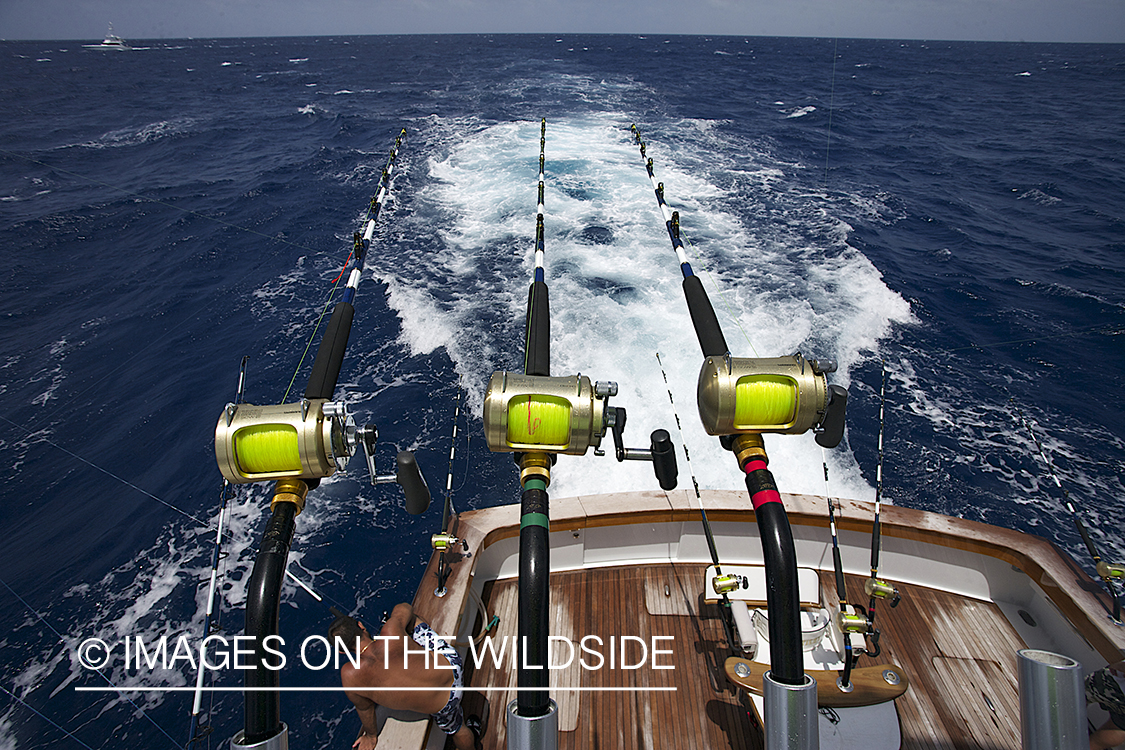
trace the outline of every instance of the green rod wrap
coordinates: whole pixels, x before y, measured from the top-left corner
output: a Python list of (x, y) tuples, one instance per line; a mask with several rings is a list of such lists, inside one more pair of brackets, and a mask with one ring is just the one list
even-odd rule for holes
[(547, 515), (539, 513), (531, 513), (521, 516), (520, 529), (530, 526), (539, 526), (549, 531), (549, 519)]

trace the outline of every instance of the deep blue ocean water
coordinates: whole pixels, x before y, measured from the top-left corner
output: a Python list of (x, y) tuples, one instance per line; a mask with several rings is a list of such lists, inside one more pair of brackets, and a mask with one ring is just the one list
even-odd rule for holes
[[(552, 298), (553, 372), (619, 381), (633, 445), (655, 427), (674, 424), (655, 353), (662, 355), (701, 487), (740, 488), (737, 466), (700, 428), (690, 406), (700, 360), (679, 286), (680, 276), (629, 125), (640, 128), (736, 356), (835, 356), (851, 395), (846, 443), (828, 455), (831, 495), (874, 498), (880, 359), (887, 366), (886, 500), (1033, 532), (1054, 540), (1089, 569), (1089, 558), (1012, 404), (1028, 417), (1105, 557), (1124, 558), (1125, 485), (1125, 46), (654, 36), (417, 36), (149, 42), (127, 54), (84, 49), (79, 42), (0, 43), (0, 301), (0, 443), (5, 551), (0, 594), (0, 747), (162, 747), (187, 740), (188, 695), (74, 692), (107, 684), (77, 663), (76, 646), (86, 638), (199, 634), (221, 482), (213, 454), (214, 421), (235, 392), (241, 356), (249, 355), (247, 401), (280, 402), (370, 199), (395, 134), (407, 128), (396, 178), (358, 295), (356, 321), (338, 389), (360, 419), (379, 426), (384, 470), (397, 449), (415, 449), (438, 502), (424, 517), (407, 517), (395, 492), (367, 485), (359, 462), (318, 489), (299, 521), (289, 569), (332, 602), (371, 618), (413, 594), (440, 518), (455, 406), (463, 405), (452, 494), (458, 510), (518, 501), (518, 479), (510, 457), (487, 453), (480, 418), (484, 386), (493, 369), (519, 369), (534, 234), (539, 118), (547, 117), (546, 270)], [(226, 634), (241, 633), (244, 584), (268, 512), (265, 488), (243, 490), (232, 504), (221, 619)], [(284, 695), (283, 712), (295, 747), (347, 747), (356, 729), (351, 707), (339, 693)], [(647, 466), (616, 464), (611, 456), (560, 459), (551, 496), (655, 486)], [(825, 493), (821, 451), (808, 436), (770, 438), (771, 465), (783, 491)], [(329, 616), (308, 594), (288, 584), (280, 629), (288, 644), (324, 630)], [(216, 747), (242, 726), (241, 696), (217, 693), (207, 743)], [(335, 684), (332, 670), (283, 674), (283, 684)], [(147, 684), (182, 686), (194, 681), (188, 669), (143, 676)], [(142, 683), (118, 666), (105, 674), (116, 685)]]

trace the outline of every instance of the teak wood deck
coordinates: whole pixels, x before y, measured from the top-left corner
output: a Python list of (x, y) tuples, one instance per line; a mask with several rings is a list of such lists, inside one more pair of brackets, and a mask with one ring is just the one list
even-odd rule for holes
[[(674, 640), (660, 642), (673, 653), (660, 656), (659, 663), (675, 669), (611, 669), (587, 670), (576, 664), (552, 673), (551, 687), (676, 687), (676, 692), (552, 692), (559, 707), (560, 749), (635, 748), (762, 748), (763, 740), (746, 697), (726, 680), (721, 664), (727, 655), (718, 606), (702, 603), (704, 564), (664, 564), (639, 568), (598, 568), (553, 574), (551, 584), (551, 633), (577, 641), (586, 635), (600, 636), (607, 645), (611, 636), (636, 635), (650, 643), (652, 636), (671, 636)], [(877, 616), (883, 652), (879, 660), (899, 664), (913, 685), (896, 703), (900, 719), (903, 748), (976, 748), (994, 750), (1020, 747), (1019, 700), (1014, 680), (1016, 651), (1025, 645), (996, 606), (921, 587), (899, 584), (903, 602), (893, 610), (882, 607)], [(489, 613), (501, 617), (494, 637), (516, 636), (517, 581), (510, 579), (487, 584), (484, 594)], [(488, 692), (491, 708), (484, 748), (506, 748), (504, 709), (515, 692)], [(498, 670), (489, 659), (470, 679), (471, 686), (495, 688), (516, 685), (508, 659)], [(466, 713), (481, 713), (482, 694), (469, 692), (466, 697)], [(830, 573), (821, 572), (822, 589), (828, 592), (835, 586)], [(858, 595), (863, 579), (848, 575), (848, 587)], [(630, 643), (629, 657), (635, 664), (641, 652)], [(598, 648), (608, 659), (607, 646)]]
[[(723, 669), (726, 650), (717, 606), (701, 602), (705, 565), (697, 561), (671, 563), (664, 559), (630, 567), (589, 567), (551, 572), (551, 634), (576, 640), (584, 636), (671, 636), (670, 670), (586, 670), (576, 666), (552, 672), (553, 697), (559, 704), (560, 748), (735, 748), (763, 746), (747, 697), (726, 682)], [(1020, 746), (1015, 654), (1025, 644), (996, 604), (923, 586), (896, 582), (904, 601), (895, 609), (879, 606), (876, 623), (882, 632), (880, 663), (896, 663), (911, 684), (896, 702), (903, 748), (1006, 750)], [(914, 543), (997, 561), (1027, 576), (1094, 655), (1087, 660), (1115, 662), (1125, 655), (1125, 633), (1107, 624), (1108, 598), (1076, 564), (1040, 537), (893, 505), (883, 508), (882, 536), (906, 549)], [(473, 557), (452, 556), (447, 597), (434, 596), (438, 555), (432, 557), (414, 598), (415, 611), (439, 633), (459, 633), (478, 563), (492, 544), (519, 537), (519, 507), (501, 506), (463, 513), (455, 519), (453, 532), (473, 550)], [(638, 492), (552, 500), (551, 529), (568, 539), (595, 529), (698, 522), (698, 507), (685, 489), (666, 492)], [(516, 580), (482, 582), (489, 613), (501, 616), (495, 637), (516, 636)], [(421, 750), (432, 732), (425, 716), (388, 720), (379, 744)], [(709, 490), (702, 493), (712, 523), (752, 523), (743, 493)], [(828, 531), (823, 498), (783, 494), (793, 528)], [(500, 670), (487, 663), (471, 676), (465, 699), (467, 713), (479, 712), (484, 700), (472, 687), (514, 687), (516, 678), (507, 660)], [(506, 748), (504, 713), (514, 691), (487, 692), (491, 708), (485, 748)], [(870, 535), (872, 504), (843, 499), (837, 512), (840, 531)], [(565, 692), (557, 687), (676, 687), (676, 692)], [(820, 570), (821, 598), (828, 602), (835, 594), (831, 571)], [(862, 578), (847, 575), (852, 598), (862, 592)], [(865, 656), (859, 666), (875, 663)]]

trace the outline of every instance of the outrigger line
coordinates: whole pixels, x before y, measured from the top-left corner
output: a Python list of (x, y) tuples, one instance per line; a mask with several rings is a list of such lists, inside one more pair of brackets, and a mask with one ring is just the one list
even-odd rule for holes
[(708, 434), (719, 436), (723, 446), (735, 453), (753, 504), (762, 542), (767, 580), (771, 667), (766, 682), (806, 690), (801, 643), (796, 557), (790, 525), (769, 465), (761, 433), (774, 432), (797, 434), (816, 428), (818, 444), (832, 449), (842, 440), (847, 391), (839, 386), (827, 384), (825, 374), (836, 370), (835, 362), (804, 359), (800, 354), (779, 358), (732, 358), (705, 289), (689, 264), (680, 235), (679, 213), (667, 207), (663, 183), (656, 181), (652, 159), (647, 156), (646, 145), (634, 123), (630, 130), (638, 145), (683, 276), (684, 293), (704, 360), (697, 397), (701, 421)]
[(584, 455), (589, 448), (602, 456), (601, 441), (609, 430), (613, 431), (617, 460), (651, 460), (661, 487), (672, 490), (676, 484), (675, 454), (667, 431), (653, 431), (651, 450), (627, 449), (622, 445), (626, 414), (623, 408), (609, 406), (609, 399), (618, 393), (617, 384), (609, 381), (592, 383), (587, 375), (550, 376), (550, 326), (548, 296), (544, 267), (545, 247), (545, 119), (541, 119), (534, 276), (529, 290), (525, 327), (524, 373), (493, 372), (485, 397), (483, 419), (489, 450), (511, 453), (520, 468), (521, 493), (519, 551), (518, 638), (526, 647), (517, 678), (518, 692), (515, 711), (509, 711), (509, 736), (517, 735), (510, 722), (519, 722), (521, 730), (545, 736), (557, 734), (557, 705), (550, 699), (548, 666), (549, 622), (550, 527), (548, 486), (558, 454)]
[(1020, 409), (1015, 403), (1013, 398), (1008, 401), (1016, 411), (1021, 423), (1029, 433), (1037, 448), (1042, 460), (1055, 484), (1062, 494), (1065, 506), (1071, 515), (1077, 529), (1094, 563), (1096, 572), (1106, 587), (1113, 601), (1113, 612), (1112, 617), (1118, 624), (1122, 624), (1122, 594), (1118, 592), (1114, 582), (1125, 579), (1125, 565), (1108, 563), (1101, 558), (1077, 510), (1071, 501), (1068, 492), (1061, 482), (1038, 437)]
[(234, 484), (276, 480), (269, 518), (248, 584), (245, 633), (253, 642), (253, 668), (244, 671), (245, 725), (232, 740), (232, 748), (287, 746), (287, 729), (280, 719), (279, 663), (267, 645), (277, 636), (281, 586), (295, 529), (295, 518), (304, 508), (309, 491), (318, 487), (321, 480), (343, 470), (362, 442), (373, 484), (396, 480), (403, 488), (408, 512), (419, 514), (429, 506), (429, 490), (412, 454), (404, 450), (397, 455), (398, 476), (380, 477), (376, 474), (374, 450), (378, 432), (373, 424), (358, 429), (344, 402), (332, 402), (354, 315), (353, 303), (373, 234), (375, 221), (389, 185), (390, 174), (405, 130), (396, 139), (378, 191), (370, 206), (365, 234), (355, 233), (352, 253), (354, 261), (342, 299), (336, 306), (320, 344), (303, 398), (298, 403), (263, 406), (229, 403), (217, 421), (215, 437), (216, 460), (225, 479)]

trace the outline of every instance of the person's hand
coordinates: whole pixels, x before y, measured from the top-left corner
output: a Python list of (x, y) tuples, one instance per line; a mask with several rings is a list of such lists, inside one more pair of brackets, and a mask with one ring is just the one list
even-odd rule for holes
[(364, 733), (353, 743), (353, 750), (374, 750), (378, 741), (378, 736)]

